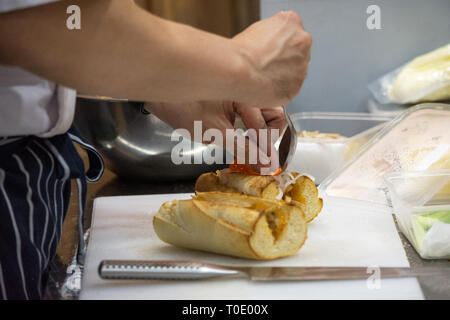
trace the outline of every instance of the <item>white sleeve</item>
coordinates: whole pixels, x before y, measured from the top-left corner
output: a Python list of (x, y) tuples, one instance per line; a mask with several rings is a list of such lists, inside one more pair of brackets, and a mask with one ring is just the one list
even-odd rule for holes
[(48, 3), (59, 1), (60, 0), (0, 0), (0, 12), (6, 12), (36, 6)]

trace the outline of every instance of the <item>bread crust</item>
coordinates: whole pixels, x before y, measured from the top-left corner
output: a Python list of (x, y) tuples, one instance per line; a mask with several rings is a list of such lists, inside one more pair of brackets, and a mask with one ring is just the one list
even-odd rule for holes
[[(230, 172), (218, 171), (215, 173), (212, 172), (203, 174), (197, 179), (195, 187), (195, 192), (212, 192), (217, 191), (231, 193), (239, 193), (266, 199), (276, 200), (279, 194), (279, 190), (275, 180), (272, 176), (265, 176), (251, 175), (239, 172)], [(319, 214), (323, 207), (323, 200), (318, 197), (318, 190), (313, 181), (308, 176), (302, 176), (283, 193), (283, 200), (299, 207), (304, 211), (307, 221), (310, 222)], [(300, 175), (294, 171), (292, 174), (295, 176)]]
[[(266, 200), (245, 195), (216, 192), (209, 192), (205, 193), (198, 193), (192, 200), (177, 200), (163, 204), (153, 220), (154, 231), (161, 240), (176, 246), (251, 259), (273, 259), (293, 255), (299, 250), (306, 240), (307, 226), (304, 214), (300, 208), (278, 201)], [(285, 219), (285, 225), (275, 225), (270, 218), (270, 214)], [(273, 232), (282, 227), (279, 233)]]

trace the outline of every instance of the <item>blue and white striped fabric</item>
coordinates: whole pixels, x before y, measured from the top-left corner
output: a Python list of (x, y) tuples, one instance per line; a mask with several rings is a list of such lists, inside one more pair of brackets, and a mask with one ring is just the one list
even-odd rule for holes
[[(0, 140), (0, 299), (38, 299), (42, 296), (47, 276), (47, 267), (50, 261), (55, 255), (62, 231), (62, 224), (67, 211), (71, 192), (71, 179), (76, 179), (79, 190), (79, 233), (83, 236), (83, 216), (86, 193), (86, 181), (98, 181), (103, 171), (103, 162), (95, 149), (81, 140), (74, 132), (73, 127), (69, 133), (46, 139), (33, 136), (17, 139)], [(89, 151), (90, 166), (87, 177), (85, 173), (84, 164), (73, 145), (72, 140), (78, 143)], [(79, 253), (84, 251), (84, 241), (80, 241)]]

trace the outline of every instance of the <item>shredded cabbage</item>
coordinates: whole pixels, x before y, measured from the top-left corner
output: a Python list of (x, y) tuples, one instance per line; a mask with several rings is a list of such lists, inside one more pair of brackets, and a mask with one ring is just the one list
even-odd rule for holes
[(296, 182), (296, 180), (303, 176), (305, 176), (309, 178), (313, 181), (314, 181), (314, 177), (312, 177), (306, 174), (299, 174), (296, 176), (293, 175), (292, 172), (285, 171), (284, 171), (277, 176), (274, 176), (274, 181), (275, 179), (279, 192), (279, 193), (276, 198), (277, 200), (281, 200), (283, 197), (285, 191), (288, 187)]

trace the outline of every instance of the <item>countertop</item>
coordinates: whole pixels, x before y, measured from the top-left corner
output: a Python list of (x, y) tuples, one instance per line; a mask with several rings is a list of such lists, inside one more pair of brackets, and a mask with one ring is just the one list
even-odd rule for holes
[[(85, 226), (89, 226), (91, 222), (91, 218), (93, 201), (96, 197), (107, 196), (130, 195), (158, 194), (167, 193), (186, 193), (193, 192), (195, 181), (161, 182), (145, 182), (133, 181), (120, 178), (108, 169), (106, 169), (103, 177), (99, 182), (88, 185), (87, 199), (85, 219)], [(77, 232), (77, 190), (74, 184), (72, 184), (72, 190), (71, 199), (68, 212), (63, 227), (63, 236), (57, 251), (57, 255), (50, 264), (50, 271), (49, 278), (45, 292), (44, 299), (62, 299), (60, 289), (66, 275), (66, 269), (70, 264), (75, 252), (78, 239)], [(450, 279), (445, 277), (422, 277), (418, 279), (424, 295), (426, 299), (450, 299)], [(400, 233), (403, 245), (409, 261), (412, 267), (450, 267), (450, 261), (446, 260), (427, 260), (421, 259), (413, 248), (402, 234)], [(84, 153), (80, 151), (84, 160), (86, 157)]]

